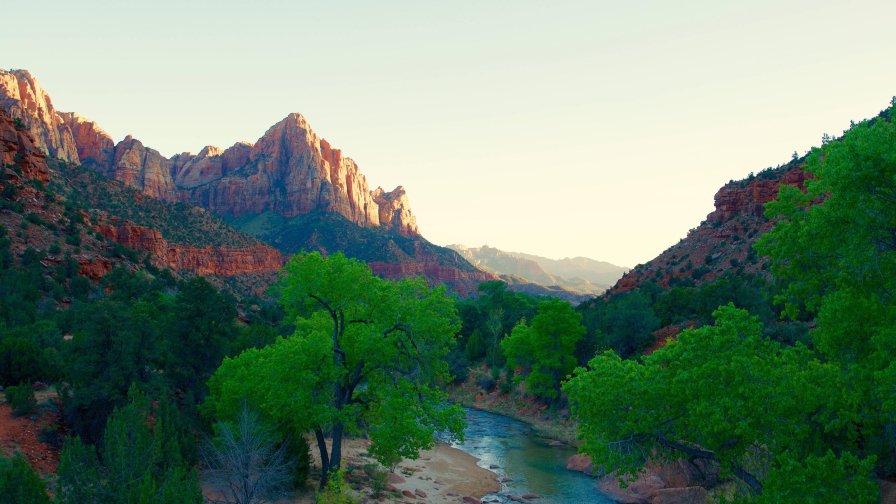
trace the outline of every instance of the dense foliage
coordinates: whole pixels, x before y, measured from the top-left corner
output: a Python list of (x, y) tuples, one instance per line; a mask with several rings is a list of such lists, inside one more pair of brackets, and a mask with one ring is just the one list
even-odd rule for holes
[(572, 372), (576, 365), (576, 360), (573, 354), (577, 342), (583, 335), (585, 330), (581, 323), (582, 316), (566, 301), (557, 299), (544, 301), (539, 304), (537, 313), (530, 323), (521, 322), (516, 325), (510, 335), (501, 342), (501, 349), (507, 357), (510, 368), (522, 368), (518, 379), (524, 379), (529, 393), (539, 397), (552, 400), (560, 397), (561, 382)]
[[(370, 453), (385, 465), (393, 465), (403, 457), (416, 457), (419, 450), (433, 445), (435, 433), (447, 430), (458, 436), (462, 429), (463, 412), (457, 406), (448, 406), (438, 385), (449, 378), (445, 360), (459, 326), (452, 300), (446, 296), (444, 288), (430, 289), (421, 279), (393, 282), (374, 277), (366, 265), (338, 254), (327, 257), (314, 253), (295, 255), (285, 268), (281, 288), (281, 301), (289, 319), (295, 323), (295, 333), (264, 348), (247, 350), (235, 358), (226, 359), (210, 381), (211, 394), (206, 409), (218, 418), (233, 418), (244, 400), (262, 411), (270, 420), (299, 432), (312, 431), (316, 437), (322, 462), (322, 486), (326, 483), (329, 471), (340, 468), (343, 433), (365, 430), (371, 439)], [(327, 432), (333, 438), (329, 451), (325, 442)]]
[(10, 458), (0, 455), (0, 504), (49, 504), (49, 499), (46, 492), (46, 485), (30, 467), (19, 453)]
[[(107, 422), (99, 455), (92, 445), (84, 444), (78, 436), (67, 441), (60, 456), (58, 491), (61, 502), (72, 504), (96, 502), (113, 502), (125, 504), (159, 503), (170, 504), (202, 503), (202, 497), (195, 469), (191, 469), (191, 461), (184, 459), (183, 454), (191, 450), (189, 444), (193, 441), (178, 418), (179, 413), (167, 402), (154, 411), (148, 399), (133, 388), (130, 395), (130, 402), (121, 409), (115, 409)], [(154, 419), (150, 427), (150, 415)]]

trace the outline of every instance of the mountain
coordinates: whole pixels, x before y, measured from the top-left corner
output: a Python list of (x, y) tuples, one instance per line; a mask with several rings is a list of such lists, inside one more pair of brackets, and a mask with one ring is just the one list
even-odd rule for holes
[[(356, 163), (316, 134), (302, 115), (293, 113), (269, 128), (254, 144), (239, 142), (226, 149), (207, 145), (195, 155), (187, 152), (167, 158), (129, 135), (117, 144), (97, 124), (76, 113), (59, 112), (36, 79), (26, 70), (0, 71), (0, 107), (19, 120), (24, 131), (31, 133), (35, 146), (49, 156), (71, 164), (79, 164), (162, 201), (194, 204), (232, 221), (249, 233), (264, 228), (255, 235), (287, 253), (308, 249), (334, 252), (338, 250), (367, 262), (382, 276), (397, 277), (422, 274), (434, 281), (442, 281), (460, 293), (473, 292), (480, 282), (496, 278), (479, 270), (452, 251), (431, 244), (421, 236), (404, 189), (400, 186), (388, 192), (381, 188), (371, 189)], [(375, 244), (372, 249), (353, 245), (354, 241)]]
[[(510, 275), (531, 283), (574, 293), (581, 296), (591, 296), (598, 295), (606, 290), (626, 272), (627, 268), (583, 257), (567, 258), (556, 260), (530, 254), (503, 251), (489, 246), (475, 247), (468, 247), (459, 244), (447, 245), (459, 253), (476, 266), (499, 275)], [(506, 280), (512, 287), (514, 282)]]
[(271, 282), (283, 264), (281, 252), (255, 239), (234, 230), (210, 213), (200, 208), (160, 201), (87, 169), (47, 157), (37, 145), (36, 139), (20, 120), (13, 119), (7, 111), (0, 109), (0, 156), (2, 195), (0, 210), (0, 224), (8, 231), (12, 255), (20, 258), (29, 254), (28, 249), (42, 255), (41, 262), (48, 267), (70, 262), (82, 276), (97, 280), (119, 266), (132, 270), (147, 268), (169, 268), (176, 272), (217, 277), (226, 283), (243, 287), (242, 292), (246, 294)]
[(757, 238), (769, 230), (774, 224), (764, 216), (764, 204), (777, 198), (779, 186), (783, 184), (802, 187), (808, 176), (802, 168), (805, 159), (796, 159), (776, 168), (769, 168), (742, 180), (730, 182), (718, 190), (714, 197), (715, 209), (697, 227), (690, 230), (687, 236), (647, 263), (638, 265), (623, 276), (611, 289), (612, 293), (628, 292), (651, 280), (664, 287), (692, 281), (696, 285), (715, 279), (728, 272), (739, 275), (760, 273), (767, 268), (767, 259), (758, 257), (752, 247)]

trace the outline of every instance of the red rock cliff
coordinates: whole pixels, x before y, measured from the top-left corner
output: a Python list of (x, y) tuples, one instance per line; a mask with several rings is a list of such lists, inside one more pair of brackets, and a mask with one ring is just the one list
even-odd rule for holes
[[(36, 179), (46, 183), (49, 179), (49, 172), (45, 157), (35, 146), (33, 136), (25, 129), (19, 129), (11, 116), (4, 110), (0, 109), (0, 169), (7, 165), (17, 164), (21, 169), (23, 178)], [(13, 176), (14, 172), (10, 172), (6, 176)]]
[(646, 281), (652, 281), (664, 286), (669, 286), (669, 282), (676, 278), (690, 278), (697, 282), (713, 279), (727, 271), (742, 269), (749, 273), (756, 273), (764, 267), (765, 259), (756, 257), (751, 248), (756, 239), (771, 228), (773, 223), (764, 217), (764, 204), (776, 198), (781, 184), (803, 187), (807, 176), (797, 161), (779, 168), (765, 171), (748, 179), (729, 182), (715, 194), (715, 208), (699, 226), (691, 230), (686, 237), (647, 263), (638, 266), (626, 273), (609, 292), (625, 292), (636, 288)]
[(270, 128), (255, 144), (239, 143), (225, 150), (210, 145), (195, 155), (183, 153), (169, 159), (130, 136), (117, 144), (96, 124), (77, 114), (57, 112), (47, 94), (26, 70), (7, 71), (0, 70), (0, 107), (21, 119), (32, 134), (36, 145), (53, 157), (74, 163), (86, 163), (114, 178), (162, 200), (187, 202), (203, 206), (221, 215), (235, 215), (273, 211), (288, 217), (315, 211), (336, 212), (358, 225), (374, 227), (382, 226), (405, 235), (415, 236), (419, 232), (403, 188), (399, 187), (391, 192), (371, 191), (356, 163), (315, 133), (300, 114), (293, 113)]
[(119, 221), (114, 223), (98, 225), (93, 228), (107, 239), (121, 244), (134, 250), (150, 252), (160, 266), (166, 266), (179, 271), (187, 270), (202, 275), (230, 276), (247, 273), (267, 273), (279, 271), (283, 264), (283, 259), (279, 251), (264, 245), (257, 245), (246, 248), (220, 247), (192, 247), (169, 243), (158, 230)]

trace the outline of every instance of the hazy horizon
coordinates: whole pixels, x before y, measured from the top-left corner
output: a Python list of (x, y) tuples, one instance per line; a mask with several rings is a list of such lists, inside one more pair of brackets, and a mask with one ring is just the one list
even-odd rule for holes
[(0, 34), (2, 68), (27, 68), (43, 84), (59, 110), (77, 112), (97, 122), (118, 142), (129, 133), (166, 156), (211, 145), (227, 147), (239, 141), (255, 142), (267, 128), (293, 111), (303, 113), (317, 133), (357, 162), (372, 188), (405, 186), (422, 234), (434, 243), (492, 247), (557, 259), (580, 256), (630, 267), (654, 257), (700, 223), (713, 208), (713, 194), (726, 182), (782, 163), (820, 143), (823, 134), (839, 135), (851, 122), (876, 115), (896, 93), (896, 71), (890, 63), (896, 44), (890, 35), (896, 2), (859, 2), (846, 9), (834, 2), (754, 2), (750, 5), (694, 2), (685, 6), (653, 1), (621, 5), (609, 2), (515, 2), (428, 4), (405, 2), (317, 4), (313, 3), (158, 2), (144, 3), (34, 1), (5, 7), (7, 19), (29, 21)]

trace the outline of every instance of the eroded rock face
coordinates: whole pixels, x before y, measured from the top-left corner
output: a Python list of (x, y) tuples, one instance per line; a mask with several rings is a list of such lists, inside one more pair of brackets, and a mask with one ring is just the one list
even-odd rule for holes
[(403, 186), (399, 186), (389, 192), (385, 192), (380, 186), (371, 193), (374, 202), (379, 206), (379, 218), (381, 225), (389, 227), (405, 235), (418, 235), (419, 231), (417, 227), (416, 220), (412, 214), (410, 208), (410, 204)]
[(115, 145), (110, 135), (103, 130), (94, 122), (76, 113), (64, 112), (56, 112), (63, 121), (64, 125), (69, 128), (77, 148), (77, 153), (81, 163), (91, 162), (100, 167), (108, 168), (113, 165)]
[(728, 271), (741, 271), (752, 274), (763, 271), (766, 259), (755, 256), (752, 246), (757, 238), (772, 228), (773, 223), (764, 216), (764, 204), (775, 199), (782, 184), (803, 188), (808, 175), (797, 160), (781, 167), (766, 171), (748, 179), (729, 182), (715, 194), (715, 208), (699, 226), (691, 230), (686, 237), (646, 264), (638, 265), (623, 276), (609, 292), (614, 293), (626, 292), (637, 288), (648, 280), (667, 288), (674, 279), (693, 279), (697, 284), (716, 278)]
[(114, 151), (113, 165), (105, 170), (111, 177), (133, 187), (139, 188), (149, 195), (162, 200), (173, 201), (177, 199), (177, 195), (171, 173), (172, 162), (153, 149), (147, 148), (139, 141), (128, 135), (125, 139), (117, 144)]
[(71, 132), (57, 113), (50, 98), (37, 81), (27, 70), (18, 70), (8, 71), (0, 70), (0, 107), (8, 112), (10, 116), (24, 122), (25, 130), (30, 133), (37, 148), (50, 156), (67, 162), (78, 163), (79, 159), (75, 142)]
[(22, 70), (0, 71), (0, 107), (22, 120), (37, 146), (51, 156), (72, 163), (88, 163), (108, 176), (163, 200), (188, 202), (202, 206), (222, 215), (235, 215), (273, 211), (287, 217), (318, 211), (339, 213), (358, 225), (373, 227), (382, 226), (405, 235), (418, 235), (418, 229), (404, 189), (370, 191), (366, 179), (355, 162), (315, 133), (302, 115), (293, 113), (271, 127), (255, 144), (239, 143), (225, 150), (212, 146), (205, 147), (196, 155), (182, 153), (169, 159), (130, 136), (117, 144), (93, 122), (77, 114), (56, 112), (48, 95), (29, 72)]
[(207, 147), (196, 156), (174, 166), (175, 182), (181, 200), (198, 204), (220, 214), (235, 215), (273, 211), (287, 217), (318, 211), (339, 213), (356, 224), (370, 227), (383, 226), (406, 235), (416, 235), (418, 230), (403, 188), (386, 193), (381, 189), (370, 191), (366, 179), (354, 161), (346, 157), (312, 130), (303, 116), (293, 113), (274, 125), (253, 145), (241, 143), (223, 151)]
[(134, 250), (150, 252), (159, 265), (166, 266), (178, 271), (191, 271), (201, 275), (231, 276), (247, 273), (271, 273), (279, 271), (283, 264), (283, 259), (279, 251), (264, 245), (258, 245), (246, 248), (222, 247), (192, 247), (169, 243), (158, 230), (123, 222), (117, 222), (108, 224), (98, 225), (93, 228), (107, 239)]
[[(20, 167), (22, 177), (47, 182), (49, 178), (49, 172), (45, 157), (35, 146), (33, 137), (28, 130), (17, 128), (13, 118), (4, 110), (0, 109), (0, 168), (7, 165), (11, 166), (15, 164)], [(8, 176), (13, 176), (15, 172), (10, 172)]]

